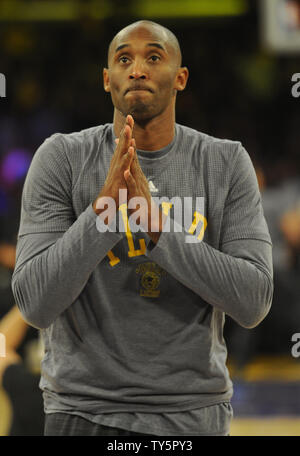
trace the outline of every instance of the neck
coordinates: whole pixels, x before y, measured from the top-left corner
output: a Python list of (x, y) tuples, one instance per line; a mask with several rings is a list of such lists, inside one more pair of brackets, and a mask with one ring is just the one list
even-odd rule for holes
[[(175, 131), (175, 109), (171, 110), (171, 106), (158, 116), (147, 121), (139, 121), (138, 119), (134, 119), (133, 137), (135, 138), (137, 149), (151, 151), (159, 150), (171, 143), (174, 137)], [(116, 109), (114, 111), (114, 130), (116, 137), (119, 137), (120, 132), (124, 125), (125, 117), (121, 112)]]

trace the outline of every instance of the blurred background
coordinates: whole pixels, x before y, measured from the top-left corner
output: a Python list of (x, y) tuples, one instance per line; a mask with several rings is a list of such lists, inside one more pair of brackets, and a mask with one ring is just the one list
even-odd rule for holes
[(106, 63), (107, 47), (114, 34), (133, 21), (141, 19), (154, 20), (171, 29), (179, 39), (183, 54), (183, 64), (189, 68), (190, 76), (187, 89), (177, 98), (177, 122), (218, 137), (241, 141), (251, 156), (257, 173), (265, 214), (273, 241), (275, 288), (273, 308), (261, 325), (251, 330), (240, 328), (228, 317), (225, 326), (225, 336), (228, 346), (228, 364), (235, 386), (233, 405), (235, 414), (231, 435), (300, 435), (300, 343), (300, 271), (300, 83), (300, 0), (115, 0), (0, 0), (0, 74), (0, 133), (0, 333), (5, 334), (8, 356), (0, 358), (0, 435), (39, 435), (42, 431), (42, 406), (38, 383), (41, 349), (37, 331), (27, 327), (18, 314), (10, 287), (19, 222), (21, 197), (24, 180), (34, 153), (45, 138), (56, 132), (68, 133), (112, 121), (113, 107), (109, 95), (102, 89), (102, 70)]

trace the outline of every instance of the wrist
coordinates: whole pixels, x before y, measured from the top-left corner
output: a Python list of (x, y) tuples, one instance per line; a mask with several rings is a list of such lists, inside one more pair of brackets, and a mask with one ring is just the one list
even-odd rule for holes
[(151, 239), (154, 243), (157, 243), (163, 230), (164, 223), (167, 217), (163, 213), (159, 208), (153, 211), (152, 209), (149, 224), (149, 229), (148, 234)]
[(105, 225), (111, 225), (114, 221), (116, 217), (117, 210), (115, 201), (112, 197), (108, 196), (98, 196), (94, 202), (93, 201), (92, 207), (95, 214), (102, 220)]
[(103, 187), (95, 200), (92, 205), (93, 209), (96, 214), (96, 215), (100, 215), (110, 207), (114, 207), (117, 203), (117, 198), (114, 192), (110, 189), (104, 186)]
[(148, 233), (148, 234), (151, 240), (154, 244), (157, 244), (159, 240), (161, 233), (161, 232), (152, 232)]

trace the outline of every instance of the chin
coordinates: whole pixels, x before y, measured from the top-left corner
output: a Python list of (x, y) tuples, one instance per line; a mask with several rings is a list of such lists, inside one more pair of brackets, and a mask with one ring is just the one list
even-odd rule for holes
[(152, 106), (146, 105), (143, 103), (139, 103), (129, 107), (126, 113), (132, 115), (135, 121), (146, 121), (150, 120), (155, 117), (158, 113), (156, 109), (155, 111)]

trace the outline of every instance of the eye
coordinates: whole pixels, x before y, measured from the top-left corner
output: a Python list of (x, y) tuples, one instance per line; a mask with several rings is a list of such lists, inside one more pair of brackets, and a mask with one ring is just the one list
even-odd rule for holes
[(155, 62), (161, 59), (160, 58), (158, 55), (151, 55), (150, 58), (151, 61)]
[(128, 57), (124, 56), (122, 56), (119, 58), (119, 62), (123, 63), (125, 63), (123, 64), (128, 63), (129, 60)]

